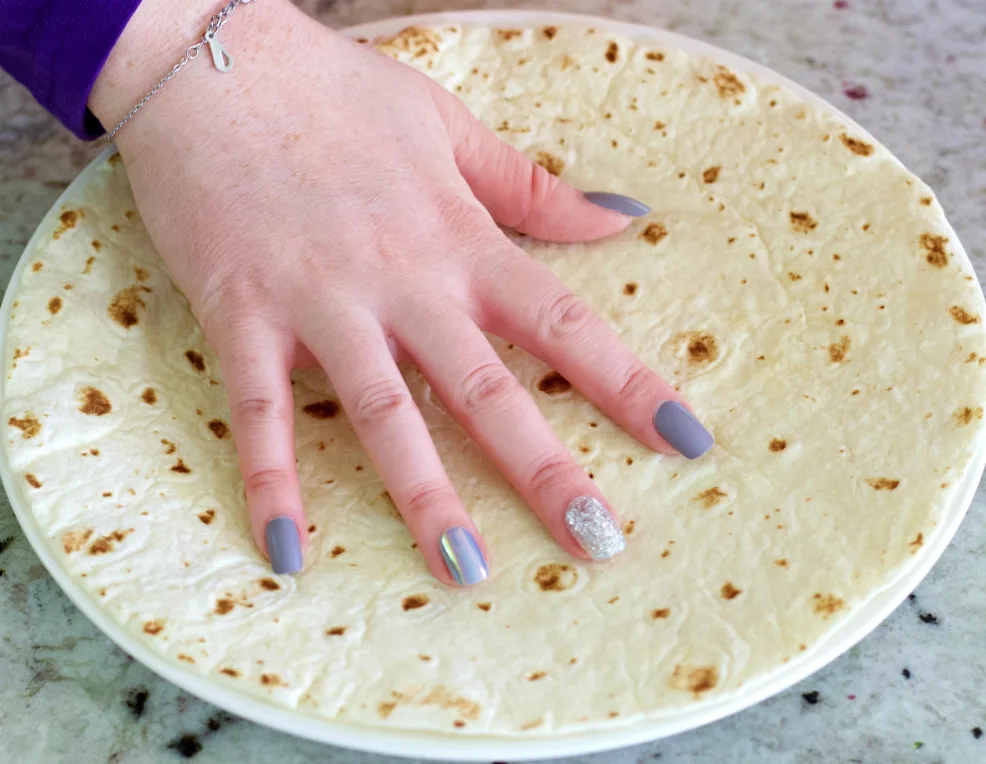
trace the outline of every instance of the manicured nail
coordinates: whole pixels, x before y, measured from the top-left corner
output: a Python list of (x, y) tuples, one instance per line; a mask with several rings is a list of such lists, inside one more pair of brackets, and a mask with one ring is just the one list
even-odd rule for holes
[(265, 534), (267, 549), (273, 571), (277, 574), (291, 574), (299, 572), (303, 565), (300, 537), (296, 524), (290, 517), (284, 516), (272, 518), (266, 525)]
[(612, 514), (595, 498), (588, 496), (579, 496), (570, 503), (566, 511), (565, 521), (574, 538), (593, 560), (603, 560), (608, 559), (623, 551), (626, 545), (624, 536)]
[(713, 437), (697, 419), (678, 401), (666, 401), (659, 406), (654, 416), (654, 425), (660, 435), (682, 455), (689, 459), (698, 458), (708, 451), (714, 443)]
[(486, 561), (480, 548), (472, 534), (467, 529), (460, 527), (454, 527), (444, 532), (441, 538), (440, 547), (445, 564), (456, 583), (461, 586), (467, 586), (479, 583), (488, 577), (488, 570)]
[(586, 192), (584, 195), (587, 200), (596, 205), (632, 217), (640, 217), (649, 213), (651, 208), (639, 201), (623, 195), (606, 192)]

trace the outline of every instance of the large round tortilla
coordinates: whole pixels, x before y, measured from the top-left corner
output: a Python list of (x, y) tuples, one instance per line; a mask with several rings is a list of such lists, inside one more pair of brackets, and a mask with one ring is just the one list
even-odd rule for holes
[(678, 384), (717, 438), (717, 447), (695, 463), (648, 452), (557, 379), (538, 361), (501, 342), (495, 347), (624, 519), (629, 549), (610, 564), (584, 565), (565, 556), (479, 451), (434, 401), (416, 371), (406, 375), (457, 488), (493, 552), (493, 578), (471, 591), (445, 589), (433, 580), (321, 374), (296, 376), (297, 456), (313, 536), (304, 574), (274, 577), (251, 540), (218, 364), (140, 224), (121, 163), (112, 160), (49, 221), (17, 288), (7, 342), (4, 420), (7, 453), (26, 500), (66, 569), (112, 618), (183, 667), (285, 707), (365, 724), (466, 734), (538, 735), (618, 725), (706, 701), (799, 658), (870, 595), (893, 582), (932, 538), (983, 434), (984, 302), (973, 273), (930, 190), (869, 138), (775, 87), (670, 48), (652, 49), (602, 32), (575, 28), (504, 30), (447, 28), (408, 31), (380, 46), (458, 93), (499, 135), (578, 187), (630, 194), (655, 210), (620, 237), (590, 246), (550, 246), (519, 240), (605, 317), (644, 361)]

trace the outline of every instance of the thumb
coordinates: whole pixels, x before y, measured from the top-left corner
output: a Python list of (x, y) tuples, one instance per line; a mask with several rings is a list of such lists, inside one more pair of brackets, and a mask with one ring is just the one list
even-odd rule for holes
[(468, 111), (467, 107), (454, 96), (443, 92), (439, 104), (454, 147), (458, 169), (476, 197), (498, 224), (539, 239), (562, 243), (599, 239), (620, 232), (628, 226), (631, 218), (645, 215), (651, 210), (645, 204), (620, 194), (601, 192), (584, 193), (565, 183), (500, 139)]

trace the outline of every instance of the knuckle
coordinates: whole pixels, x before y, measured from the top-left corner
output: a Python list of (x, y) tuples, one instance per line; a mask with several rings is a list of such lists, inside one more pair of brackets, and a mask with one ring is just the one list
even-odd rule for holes
[(262, 422), (281, 421), (284, 417), (284, 412), (278, 410), (277, 404), (269, 397), (247, 395), (239, 398), (232, 402), (231, 406), (233, 418), (238, 421), (245, 422)]
[(452, 193), (442, 193), (434, 200), (435, 214), (455, 240), (475, 238), (478, 233), (486, 230), (491, 223), (487, 211), (459, 195)]
[(470, 371), (460, 383), (457, 398), (461, 409), (467, 413), (490, 408), (510, 399), (519, 388), (519, 384), (511, 372), (500, 363), (485, 363)]
[(281, 492), (288, 488), (295, 479), (295, 475), (291, 470), (274, 468), (275, 469), (262, 469), (248, 473), (244, 477), (244, 486), (248, 495), (266, 492)]
[(419, 515), (439, 506), (447, 505), (458, 501), (454, 490), (450, 484), (429, 482), (413, 486), (406, 494), (407, 498), (403, 503), (402, 512), (411, 515)]
[(547, 298), (542, 304), (538, 312), (536, 330), (538, 340), (543, 344), (553, 344), (560, 340), (569, 340), (587, 331), (597, 319), (588, 306), (574, 295), (568, 292)]
[(390, 379), (369, 383), (357, 392), (353, 399), (353, 418), (357, 423), (367, 425), (376, 425), (400, 415), (405, 408), (412, 404), (410, 395), (404, 383)]
[(630, 366), (620, 375), (616, 389), (616, 398), (621, 402), (626, 404), (636, 402), (649, 396), (651, 385), (652, 372), (639, 361), (634, 360)]
[(560, 453), (553, 453), (543, 457), (532, 465), (529, 472), (528, 485), (535, 496), (557, 493), (560, 488), (569, 488), (584, 476), (568, 455)]

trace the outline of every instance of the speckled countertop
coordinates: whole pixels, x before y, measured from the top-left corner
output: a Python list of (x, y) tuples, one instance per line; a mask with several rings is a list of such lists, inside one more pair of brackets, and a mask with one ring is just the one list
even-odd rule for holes
[[(986, 273), (986, 6), (979, 0), (796, 0), (744, 3), (739, 0), (545, 0), (509, 3), (512, 7), (554, 8), (661, 26), (710, 42), (764, 63), (825, 97), (861, 123), (934, 188), (982, 278)], [(986, 662), (986, 493), (981, 489), (953, 544), (915, 594), (867, 639), (829, 667), (777, 697), (719, 723), (662, 742), (580, 760), (586, 764), (633, 764), (658, 760), (736, 764), (743, 762), (943, 762), (965, 764), (986, 760)], [(300, 741), (224, 714), (153, 675), (105, 639), (59, 591), (29, 547), (3, 497), (0, 516), (0, 763), (146, 764), (194, 758), (198, 762), (383, 764), (389, 760)], [(26, 93), (0, 73), (0, 283), (5, 285), (32, 231), (59, 193), (100, 149), (78, 143), (30, 101)], [(400, 14), (509, 5), (481, 0), (300, 0), (301, 5), (330, 25), (341, 26)]]

